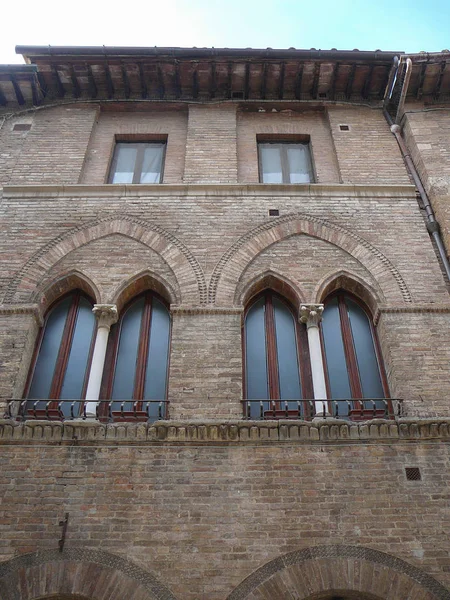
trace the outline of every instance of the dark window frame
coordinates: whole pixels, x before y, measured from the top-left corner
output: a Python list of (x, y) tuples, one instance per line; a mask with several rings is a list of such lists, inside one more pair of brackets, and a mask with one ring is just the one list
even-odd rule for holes
[[(257, 139), (258, 163), (258, 174), (260, 183), (266, 183), (263, 181), (264, 175), (262, 160), (262, 146), (267, 145), (278, 146), (280, 149), (280, 158), (282, 173), (282, 179), (281, 184), (306, 185), (313, 183), (317, 180), (314, 165), (310, 139), (305, 140), (303, 135), (301, 140), (286, 140), (282, 138), (275, 139), (258, 136)], [(291, 174), (290, 172), (288, 154), (286, 149), (290, 146), (305, 146), (308, 150), (310, 169), (310, 181), (307, 183), (291, 183), (290, 178)], [(275, 183), (271, 185), (276, 185)]]
[[(165, 162), (167, 147), (167, 139), (149, 139), (143, 140), (116, 138), (108, 175), (107, 183), (115, 185), (130, 185), (134, 184), (149, 185), (155, 185), (163, 183)], [(136, 147), (137, 151), (136, 161), (135, 162), (132, 182), (127, 184), (113, 183), (113, 179), (115, 175), (119, 153), (119, 147), (126, 145)], [(142, 168), (145, 150), (149, 146), (162, 146), (161, 167), (159, 181), (154, 184), (141, 184), (140, 179), (142, 175)]]
[(123, 400), (137, 403), (137, 410), (141, 410), (143, 403), (148, 402), (143, 399), (151, 328), (152, 301), (154, 297), (162, 303), (167, 310), (169, 317), (169, 339), (166, 376), (166, 396), (163, 400), (167, 400), (170, 367), (172, 322), (169, 305), (165, 299), (153, 290), (146, 290), (131, 299), (122, 310), (117, 324), (112, 327), (108, 342), (100, 394), (100, 399), (106, 399), (111, 400), (113, 388), (123, 321), (128, 309), (141, 298), (145, 297), (145, 303), (140, 325), (136, 368), (134, 377), (133, 398)]
[(272, 300), (274, 296), (288, 308), (293, 318), (295, 329), (295, 335), (302, 396), (304, 400), (314, 398), (313, 390), (309, 348), (306, 327), (298, 322), (294, 307), (281, 295), (270, 289), (265, 289), (253, 297), (248, 304), (243, 315), (241, 327), (243, 375), (243, 397), (247, 400), (253, 400), (247, 396), (247, 381), (246, 336), (245, 325), (247, 314), (256, 302), (263, 297), (265, 298), (265, 309), (264, 318), (265, 322), (267, 371), (268, 383), (268, 397), (266, 401), (275, 401), (277, 409), (283, 409), (285, 401), (280, 399), (280, 394), (278, 368), (274, 310)]
[[(39, 354), (43, 341), (49, 318), (54, 308), (67, 297), (73, 296), (71, 304), (68, 309), (60, 345), (56, 360), (51, 383), (48, 400), (55, 400), (50, 404), (49, 408), (56, 408), (60, 400), (60, 396), (67, 368), (74, 335), (80, 300), (82, 297), (90, 303), (93, 308), (94, 304), (93, 300), (81, 290), (77, 289), (65, 294), (54, 301), (48, 308), (43, 325), (40, 330), (37, 338), (23, 394), (23, 398), (30, 401), (37, 400), (42, 401), (45, 399), (40, 399), (28, 398), (37, 364)], [(82, 389), (81, 400), (85, 399), (96, 336), (97, 327), (94, 326), (88, 354), (88, 358), (86, 368)], [(80, 403), (80, 412), (82, 407), (82, 403)], [(70, 402), (69, 399), (64, 402)]]
[[(345, 303), (345, 298), (347, 297), (361, 308), (364, 312), (367, 318), (371, 332), (374, 349), (385, 399), (390, 400), (390, 393), (380, 345), (371, 314), (367, 306), (357, 297), (351, 293), (341, 289), (333, 292), (324, 301), (325, 308), (328, 301), (337, 298), (346, 365), (349, 378), (349, 382), (351, 394), (351, 399), (358, 400), (363, 400), (362, 386), (357, 361), (350, 321)], [(328, 372), (323, 333), (321, 326), (320, 331), (325, 378), (328, 400), (332, 403), (331, 387)], [(360, 402), (354, 402), (354, 409), (361, 411), (362, 407)]]

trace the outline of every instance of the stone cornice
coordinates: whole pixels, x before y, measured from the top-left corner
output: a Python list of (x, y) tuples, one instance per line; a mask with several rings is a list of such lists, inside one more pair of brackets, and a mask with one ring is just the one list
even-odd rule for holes
[(303, 197), (354, 197), (371, 199), (375, 197), (415, 199), (415, 188), (411, 185), (395, 185), (325, 184), (223, 184), (195, 183), (193, 184), (155, 184), (151, 185), (143, 184), (125, 185), (117, 184), (87, 185), (83, 184), (69, 185), (8, 185), (3, 187), (3, 197), (11, 199), (18, 198), (28, 198), (38, 200), (43, 197), (48, 198), (72, 197), (76, 196), (102, 198), (152, 196), (238, 196)]
[(419, 303), (421, 304), (387, 305), (380, 305), (376, 310), (373, 320), (375, 325), (377, 325), (382, 314), (415, 313), (420, 314), (441, 313), (446, 314), (450, 313), (450, 304), (436, 303)]
[(17, 422), (9, 419), (0, 420), (0, 445), (37, 443), (42, 444), (95, 445), (100, 444), (124, 445), (171, 444), (214, 444), (296, 443), (301, 444), (377, 443), (450, 441), (450, 418), (403, 418), (396, 420), (378, 419), (362, 423), (358, 423), (330, 418), (312, 422), (286, 420), (272, 421), (201, 421), (195, 422), (173, 421), (160, 421), (154, 424), (138, 423), (126, 423), (104, 424), (94, 421), (68, 421), (64, 422), (40, 421)]
[(22, 304), (0, 304), (0, 314), (29, 314), (33, 315), (40, 328), (43, 324), (43, 317), (42, 312), (38, 304), (30, 303), (26, 303)]

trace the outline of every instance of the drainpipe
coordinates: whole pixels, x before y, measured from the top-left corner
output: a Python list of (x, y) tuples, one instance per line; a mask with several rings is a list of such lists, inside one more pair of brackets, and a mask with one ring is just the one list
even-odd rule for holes
[(406, 70), (405, 77), (400, 94), (400, 98), (396, 114), (395, 124), (386, 107), (390, 99), (398, 72), (402, 59), (398, 60), (396, 56), (394, 59), (394, 68), (392, 72), (392, 79), (389, 80), (384, 101), (383, 112), (392, 132), (395, 137), (403, 157), (417, 189), (419, 192), (426, 216), (426, 225), (429, 233), (435, 242), (445, 271), (448, 279), (450, 282), (450, 264), (440, 232), (440, 227), (429, 199), (421, 180), (410, 153), (402, 136), (401, 132), (402, 128), (399, 124), (404, 106), (406, 97), (407, 90), (412, 70), (412, 61), (408, 57), (406, 60)]

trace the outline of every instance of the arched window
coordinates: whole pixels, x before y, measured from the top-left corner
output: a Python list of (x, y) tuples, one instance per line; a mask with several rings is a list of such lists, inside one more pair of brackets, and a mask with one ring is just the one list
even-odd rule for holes
[(247, 414), (252, 417), (257, 418), (261, 416), (261, 410), (268, 416), (271, 411), (276, 417), (278, 408), (280, 417), (286, 410), (286, 402), (268, 403), (253, 402), (257, 400), (269, 400), (290, 401), (287, 405), (289, 409), (298, 415), (303, 406), (295, 401), (313, 398), (309, 358), (309, 352), (305, 326), (298, 323), (290, 306), (285, 300), (270, 290), (266, 290), (253, 301), (245, 314), (244, 325), (245, 381), (245, 398), (249, 400)]
[(143, 419), (156, 417), (160, 408), (157, 403), (144, 401), (165, 401), (167, 394), (167, 387), (170, 333), (170, 315), (165, 303), (155, 294), (149, 291), (134, 299), (124, 310), (118, 322), (111, 330), (110, 345), (106, 362), (110, 363), (103, 395), (112, 400), (112, 410), (116, 417), (121, 413), (136, 414), (136, 402), (123, 402), (128, 400), (139, 401), (138, 408)]
[[(93, 343), (93, 335), (95, 328), (95, 318), (92, 312), (92, 301), (77, 289), (56, 302), (48, 312), (38, 342), (34, 360), (30, 373), (26, 396), (30, 400), (26, 405), (30, 416), (45, 416), (40, 411), (48, 411), (48, 402), (35, 402), (39, 399), (52, 400), (82, 400), (85, 395)], [(71, 415), (71, 402), (61, 403), (61, 409), (65, 417)], [(51, 413), (56, 419), (59, 415), (58, 403), (50, 404)], [(72, 409), (75, 416), (80, 413), (81, 403), (77, 403)]]
[[(384, 411), (386, 403), (375, 400), (389, 397), (388, 389), (375, 329), (364, 306), (357, 299), (343, 291), (339, 291), (331, 296), (326, 300), (321, 327), (325, 358), (329, 399), (374, 399), (376, 408)], [(370, 410), (374, 407), (373, 402), (354, 403), (350, 406), (355, 413), (363, 408)], [(339, 415), (348, 415), (348, 406), (339, 404)]]

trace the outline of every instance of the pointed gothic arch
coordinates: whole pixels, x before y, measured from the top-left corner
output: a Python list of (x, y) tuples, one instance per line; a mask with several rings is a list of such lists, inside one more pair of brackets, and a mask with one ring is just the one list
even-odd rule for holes
[(340, 248), (349, 254), (367, 269), (369, 273), (373, 274), (384, 294), (390, 300), (400, 302), (412, 302), (411, 294), (401, 274), (389, 259), (377, 248), (361, 236), (339, 225), (325, 221), (316, 217), (297, 213), (284, 216), (270, 222), (255, 227), (233, 243), (217, 263), (210, 280), (208, 295), (208, 302), (223, 305), (230, 304), (234, 298), (239, 278), (249, 263), (267, 248), (278, 242), (295, 235), (303, 234), (326, 241)]
[(4, 303), (14, 303), (16, 299), (16, 292), (34, 290), (42, 279), (58, 261), (72, 251), (92, 241), (114, 234), (121, 234), (144, 244), (159, 254), (167, 263), (172, 270), (183, 293), (183, 301), (195, 304), (202, 304), (206, 302), (207, 294), (207, 289), (203, 271), (197, 260), (189, 249), (175, 236), (161, 227), (153, 223), (125, 215), (118, 215), (98, 220), (73, 229), (59, 236), (39, 249), (22, 267), (11, 281), (6, 291), (4, 299)]

